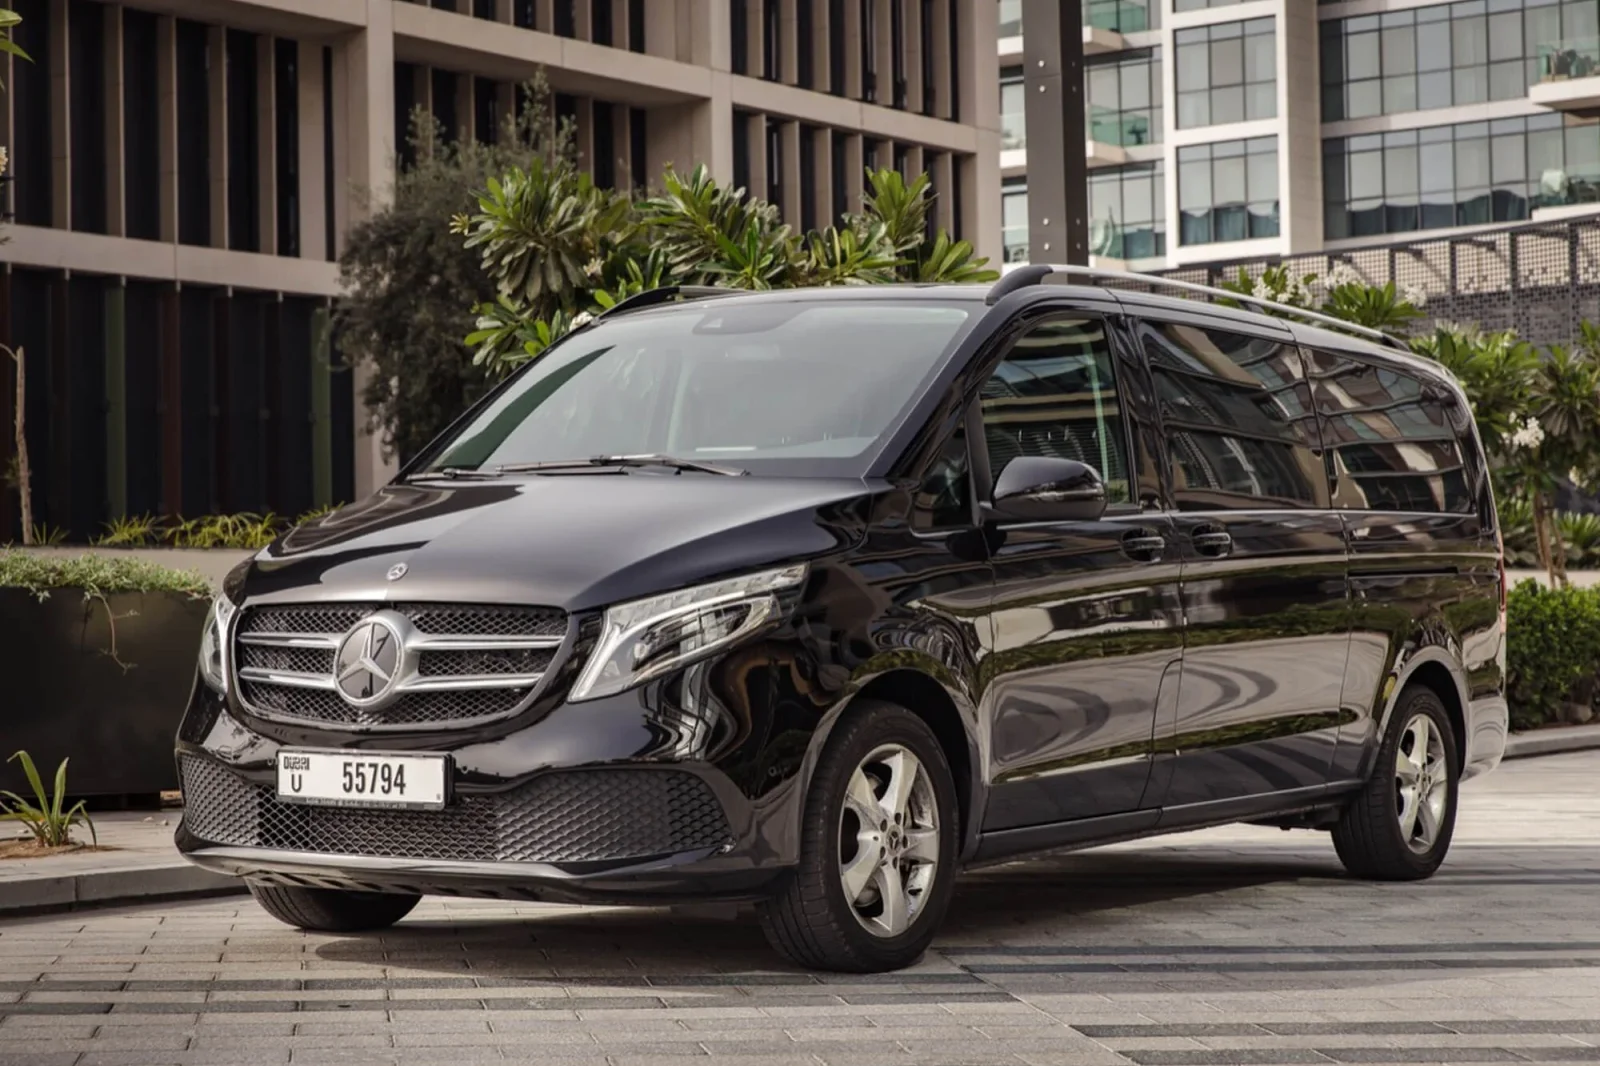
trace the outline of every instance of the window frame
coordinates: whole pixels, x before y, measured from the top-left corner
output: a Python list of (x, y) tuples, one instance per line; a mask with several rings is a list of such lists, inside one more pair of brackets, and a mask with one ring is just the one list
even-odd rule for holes
[[(1129, 325), (1138, 357), (1151, 383), (1153, 408), (1150, 415), (1157, 429), (1158, 452), (1155, 458), (1166, 508), (1172, 513), (1187, 516), (1209, 514), (1278, 513), (1295, 514), (1338, 510), (1332, 503), (1334, 486), (1328, 468), (1329, 461), (1321, 414), (1316, 407), (1316, 394), (1310, 376), (1311, 367), (1305, 350), (1292, 329), (1270, 321), (1253, 321), (1203, 313), (1189, 313), (1178, 309), (1151, 308), (1133, 312)], [(1245, 508), (1218, 507), (1188, 510), (1180, 508), (1174, 476), (1174, 459), (1161, 406), (1154, 393), (1155, 372), (1142, 341), (1145, 327), (1156, 329), (1167, 325), (1180, 325), (1274, 342), (1292, 349), (1302, 368), (1316, 442), (1313, 450), (1323, 482), (1326, 505), (1313, 502), (1297, 507), (1278, 504), (1280, 498), (1257, 497), (1261, 505)]]
[[(1119, 405), (1120, 432), (1129, 483), (1129, 501), (1107, 504), (1105, 517), (1139, 513), (1145, 509), (1139, 500), (1139, 455), (1134, 422), (1145, 414), (1135, 410), (1134, 390), (1127, 387), (1128, 368), (1119, 313), (1112, 309), (1052, 303), (1037, 309), (1038, 313), (1019, 318), (1007, 328), (990, 353), (974, 363), (972, 371), (964, 383), (965, 407), (963, 418), (975, 507), (979, 509), (992, 500), (994, 482), (1000, 471), (992, 470), (983, 417), (982, 387), (1015, 350), (1019, 341), (1034, 330), (1054, 322), (1094, 320), (1100, 322), (1106, 337), (1113, 390)], [(1006, 526), (1024, 523), (1006, 522)]]

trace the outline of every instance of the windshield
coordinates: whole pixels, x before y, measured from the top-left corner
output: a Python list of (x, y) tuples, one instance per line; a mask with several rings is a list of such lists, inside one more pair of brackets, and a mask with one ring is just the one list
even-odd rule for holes
[(860, 476), (863, 456), (895, 426), (971, 316), (969, 305), (918, 301), (736, 302), (717, 299), (600, 323), (570, 337), (537, 362), (441, 448), (425, 469), (493, 470), (502, 466), (608, 456), (660, 455), (763, 472), (819, 476)]

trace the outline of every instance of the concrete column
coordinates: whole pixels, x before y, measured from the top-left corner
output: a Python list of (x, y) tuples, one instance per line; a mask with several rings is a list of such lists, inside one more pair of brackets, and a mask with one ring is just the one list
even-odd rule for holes
[[(1289, 71), (1315, 70), (1319, 59), (1319, 24), (1315, 10), (1289, 0), (1279, 7), (1277, 22), (1277, 109), (1279, 117), (1279, 199), (1283, 253), (1293, 255), (1319, 250), (1323, 242), (1323, 196), (1320, 91), (1314, 80), (1286, 76)], [(1175, 169), (1169, 167), (1167, 182), (1175, 188), (1177, 184)], [(1175, 232), (1175, 225), (1169, 222), (1169, 232)]]
[(844, 23), (843, 28), (834, 28), (830, 32), (842, 32), (844, 37), (844, 56), (846, 67), (844, 82), (845, 94), (849, 99), (862, 100), (864, 92), (861, 58), (864, 44), (862, 30), (862, 5), (875, 0), (844, 0), (842, 7)]
[(800, 152), (801, 129), (799, 121), (785, 121), (780, 126), (782, 201), (780, 205), (783, 220), (796, 230), (800, 230), (803, 216), (801, 204), (803, 184), (801, 175)]
[(765, 21), (765, 6), (762, 0), (749, 0), (746, 4), (746, 37), (747, 75), (753, 77), (763, 77), (768, 74), (765, 63), (764, 37)]
[(555, 0), (536, 0), (535, 13), (536, 27), (538, 31), (553, 35), (555, 31)]
[(894, 50), (893, 45), (891, 0), (862, 0), (873, 5), (875, 20), (876, 99), (873, 103), (885, 107), (892, 107), (894, 90)]
[(925, 74), (923, 70), (922, 33), (922, 6), (919, 0), (905, 0), (905, 37), (904, 41), (907, 88), (906, 106), (909, 111), (920, 113), (923, 107)]
[[(678, 0), (674, 41), (679, 57), (711, 69), (710, 99), (651, 109), (647, 129), (647, 156), (649, 173), (655, 179), (669, 163), (680, 173), (687, 173), (697, 165), (704, 162), (719, 182), (731, 181), (733, 174), (730, 11), (726, 3), (707, 0)], [(663, 8), (667, 7), (667, 0), (651, 0)], [(650, 29), (651, 40), (660, 40)]]
[(52, 226), (59, 229), (71, 229), (70, 120), (70, 50), (68, 46), (68, 5), (63, 3), (52, 4), (49, 14), (50, 21), (51, 117), (51, 140), (53, 208)]
[(327, 88), (324, 84), (323, 44), (302, 39), (298, 44), (299, 206), (300, 258), (320, 260), (326, 258), (327, 236), (327, 215), (324, 100)]
[[(349, 225), (390, 202), (393, 192), (395, 147), (392, 143), (395, 125), (393, 83), (395, 61), (392, 0), (367, 0), (367, 28), (344, 39), (335, 51), (336, 176), (338, 233), (347, 233)], [(355, 417), (355, 492), (359, 499), (370, 494), (392, 478), (396, 465), (383, 459), (381, 439), (366, 430), (368, 413), (361, 399), (370, 369), (358, 366), (354, 371)]]
[(925, 71), (924, 75), (935, 94), (934, 116), (945, 119), (952, 119), (954, 105), (952, 72), (957, 42), (952, 41), (949, 29), (949, 6), (956, 0), (934, 0), (933, 11), (934, 22), (933, 33), (933, 48), (934, 68), (931, 72)]
[(788, 84), (795, 85), (799, 84), (799, 41), (802, 30), (798, 23), (797, 0), (780, 0), (780, 53), (781, 67), (780, 80)]
[(103, 106), (106, 117), (105, 126), (107, 221), (107, 233), (111, 236), (124, 236), (126, 232), (123, 101), (124, 87), (123, 8), (118, 5), (107, 5), (104, 14), (105, 50), (104, 54), (105, 90)]
[(846, 184), (847, 210), (851, 213), (858, 213), (862, 210), (865, 179), (865, 163), (864, 138), (859, 133), (853, 133), (847, 136), (845, 143), (846, 159), (844, 171)]
[(595, 104), (592, 98), (584, 96), (576, 98), (575, 139), (574, 147), (577, 153), (579, 168), (593, 176), (594, 172), (595, 146), (593, 109)]
[(683, 52), (685, 43), (679, 33), (679, 24), (688, 16), (688, 7), (684, 0), (657, 0), (646, 4), (645, 14), (646, 24), (646, 43), (649, 54), (686, 62), (687, 56)]
[(833, 29), (830, 25), (828, 0), (814, 0), (812, 7), (812, 22), (810, 26), (800, 26), (798, 33), (810, 34), (812, 55), (813, 89), (820, 92), (829, 92), (832, 77), (830, 35)]
[(937, 228), (948, 232), (954, 229), (953, 173), (952, 152), (939, 152), (925, 165), (929, 172), (935, 196), (933, 209), (934, 223)]
[(572, 0), (574, 7), (575, 38), (587, 42), (593, 42), (593, 31), (592, 6), (595, 0)]
[(158, 117), (159, 187), (159, 231), (162, 242), (176, 243), (178, 239), (178, 206), (177, 82), (176, 67), (176, 19), (164, 16), (157, 21), (157, 93), (159, 102)]
[(1030, 260), (1035, 263), (1066, 262), (1086, 265), (1088, 261), (1087, 169), (1084, 151), (1085, 125), (1081, 0), (1024, 0), (1024, 20), (1029, 29), (1024, 38), (1026, 118), (1029, 135), (1029, 210)]
[(228, 244), (228, 155), (226, 30), (219, 26), (210, 26), (207, 33), (209, 69), (208, 73), (210, 157), (210, 247), (226, 248)]
[(815, 130), (813, 145), (815, 168), (814, 188), (815, 192), (815, 213), (821, 229), (838, 222), (833, 216), (833, 131), (825, 126)]
[(258, 198), (258, 228), (260, 236), (260, 251), (265, 254), (277, 254), (277, 153), (274, 37), (263, 33), (257, 40), (257, 129), (260, 194)]
[(463, 72), (456, 79), (456, 105), (460, 143), (469, 144), (478, 138), (475, 89), (476, 75)]
[(628, 0), (603, 0), (611, 5), (611, 14), (613, 30), (613, 46), (621, 50), (630, 50), (633, 46), (629, 31)]

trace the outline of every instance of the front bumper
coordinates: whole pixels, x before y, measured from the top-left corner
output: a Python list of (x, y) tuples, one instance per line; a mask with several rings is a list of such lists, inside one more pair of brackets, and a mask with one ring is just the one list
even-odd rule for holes
[[(719, 766), (641, 742), (639, 696), (581, 707), (587, 725), (577, 746), (556, 714), (492, 737), (481, 732), (424, 738), (370, 737), (339, 743), (239, 717), (199, 684), (180, 735), (177, 755), (186, 809), (175, 840), (187, 859), (207, 869), (277, 885), (585, 903), (661, 903), (762, 898), (793, 862), (793, 788), (782, 786), (758, 798), (749, 796)], [(284, 805), (276, 798), (276, 758), (281, 747), (449, 751), (454, 762), (452, 803), (438, 812)]]

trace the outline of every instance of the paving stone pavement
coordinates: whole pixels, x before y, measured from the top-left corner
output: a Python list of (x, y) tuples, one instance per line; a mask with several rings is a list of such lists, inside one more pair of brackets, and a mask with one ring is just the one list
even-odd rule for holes
[(1214, 1064), (1573, 1063), (1600, 1061), (1600, 751), (1522, 760), (1466, 787), (1455, 847), (1443, 871), (1427, 884), (1375, 885), (1345, 880), (1324, 834), (1252, 828), (1212, 830), (980, 871), (964, 878), (936, 950), (911, 971), (870, 977), (808, 974), (779, 965), (754, 925), (662, 912), (430, 899), (396, 929), (359, 938), (304, 934), (279, 925), (240, 897), (0, 921), (0, 1066), (251, 1066), (263, 1064), (648, 1066), (662, 1064), (793, 1066), (1210, 1066)]

